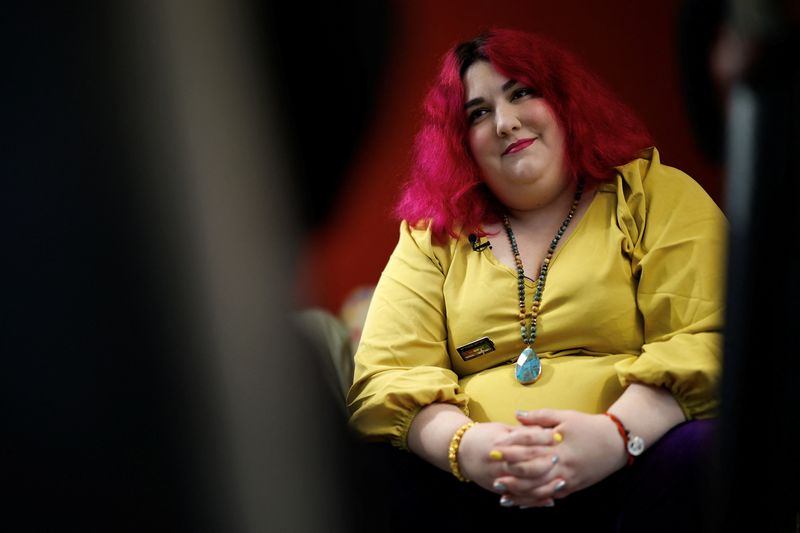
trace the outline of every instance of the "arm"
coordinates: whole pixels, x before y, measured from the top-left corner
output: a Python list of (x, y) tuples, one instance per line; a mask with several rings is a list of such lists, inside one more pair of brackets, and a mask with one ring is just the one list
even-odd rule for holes
[(466, 415), (467, 398), (459, 389), (457, 375), (452, 371), (446, 347), (446, 317), (442, 289), (448, 265), (447, 249), (435, 248), (430, 241), (430, 233), (411, 229), (403, 222), (398, 243), (379, 281), (373, 296), (355, 360), (354, 382), (348, 396), (351, 414), (350, 425), (364, 440), (389, 441), (401, 448), (407, 448), (407, 433), (413, 420), (422, 407), (435, 403), (447, 404)]
[(720, 210), (696, 182), (678, 170), (658, 164), (657, 152), (649, 169), (639, 181), (641, 189), (636, 200), (620, 198), (618, 203), (628, 214), (620, 217), (620, 224), (628, 229), (632, 245), (631, 268), (638, 281), (636, 289), (638, 307), (643, 320), (643, 345), (639, 357), (616, 365), (622, 385), (638, 383), (669, 390), (688, 419), (713, 417), (718, 405), (717, 391), (719, 378), (724, 307), (724, 290), (726, 222)]
[(617, 416), (631, 433), (640, 436), (647, 446), (658, 440), (673, 427), (684, 421), (685, 417), (680, 405), (671, 393), (667, 389), (634, 383), (629, 386), (616, 402), (607, 411)]
[[(450, 472), (448, 450), (451, 439), (459, 427), (471, 421), (458, 407), (447, 404), (432, 404), (421, 409), (413, 421), (408, 432), (408, 447), (412, 452), (441, 469)], [(474, 427), (467, 431), (462, 439), (462, 448), (460, 448), (459, 458), (460, 464), (464, 455), (464, 447), (466, 443), (472, 436)]]

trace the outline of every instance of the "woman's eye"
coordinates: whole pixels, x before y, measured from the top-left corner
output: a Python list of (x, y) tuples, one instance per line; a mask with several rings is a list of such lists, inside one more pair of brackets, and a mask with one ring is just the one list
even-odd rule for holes
[(468, 115), (468, 120), (470, 123), (474, 123), (488, 112), (488, 110), (484, 108), (478, 108), (471, 111)]
[(511, 97), (511, 101), (527, 96), (535, 96), (536, 92), (532, 89), (523, 87), (517, 89), (513, 91)]

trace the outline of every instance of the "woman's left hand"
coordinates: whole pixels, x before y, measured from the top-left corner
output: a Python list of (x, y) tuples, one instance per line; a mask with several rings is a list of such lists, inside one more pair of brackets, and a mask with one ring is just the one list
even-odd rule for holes
[[(592, 415), (575, 411), (546, 409), (520, 413), (516, 415), (522, 425), (517, 427), (494, 443), (497, 450), (502, 453), (508, 475), (497, 478), (494, 485), (504, 488), (503, 505), (529, 506), (550, 506), (558, 499), (599, 482), (625, 465), (627, 460), (627, 453), (614, 422), (602, 414)], [(535, 456), (523, 451), (532, 425), (552, 429), (556, 435), (552, 446), (542, 447)], [(537, 474), (540, 470), (533, 468), (544, 460), (557, 462), (545, 477)]]

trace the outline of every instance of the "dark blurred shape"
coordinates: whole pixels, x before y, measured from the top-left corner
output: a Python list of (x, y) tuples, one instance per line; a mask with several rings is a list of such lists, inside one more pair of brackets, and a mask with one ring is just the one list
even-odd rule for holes
[(711, 69), (711, 64), (719, 33), (724, 19), (726, 0), (684, 0), (678, 13), (677, 54), (681, 72), (680, 80), (686, 107), (695, 141), (705, 157), (716, 163), (722, 163), (724, 148), (724, 121), (725, 105), (724, 92), (716, 82)]
[(315, 228), (324, 223), (338, 201), (346, 180), (346, 176), (374, 114), (376, 105), (393, 105), (380, 97), (381, 81), (387, 67), (395, 30), (392, 16), (394, 1), (353, 0), (346, 2), (322, 2), (311, 5), (293, 1), (258, 2), (266, 28), (264, 43), (266, 59), (270, 59), (279, 82), (276, 86), (276, 112), (288, 140), (287, 160), (292, 170), (292, 190), (297, 197), (300, 216), (308, 228)]
[[(162, 483), (152, 484), (153, 496), (168, 527), (178, 525), (170, 520), (178, 489), (174, 470), (148, 442), (135, 451), (139, 469), (133, 468), (131, 448), (117, 446), (127, 438), (113, 420), (126, 417), (130, 436), (165, 435), (164, 412), (154, 408), (153, 401), (162, 394), (161, 373), (153, 372), (153, 333), (145, 325), (140, 298), (130, 298), (143, 289), (133, 258), (122, 250), (132, 231), (127, 217), (120, 215), (119, 174), (114, 171), (117, 146), (105, 136), (114, 136), (107, 95), (108, 81), (100, 65), (108, 48), (107, 11), (87, 2), (44, 7), (15, 1), (5, 7), (0, 22), (4, 71), (2, 90), (4, 152), (0, 162), (3, 188), (0, 198), (5, 233), (4, 258), (3, 368), (0, 372), (3, 418), (3, 478), (13, 497), (4, 503), (3, 528), (12, 531), (53, 530), (101, 530), (124, 500), (137, 498), (128, 489), (136, 485), (136, 476), (163, 475)], [(116, 405), (112, 396), (130, 388), (141, 390), (139, 412), (153, 415), (130, 417), (130, 404)], [(143, 506), (142, 513), (154, 513), (154, 506)], [(127, 367), (140, 354), (133, 372)], [(108, 307), (112, 293), (119, 303)], [(166, 436), (161, 445), (172, 445)], [(119, 476), (129, 481), (121, 486)]]
[[(17, 1), (5, 7), (0, 22), (4, 71), (2, 89), (4, 144), (0, 206), (5, 232), (3, 349), (0, 394), (3, 415), (2, 476), (11, 498), (4, 501), (2, 527), (6, 531), (349, 531), (349, 494), (340, 476), (347, 450), (339, 406), (330, 404), (323, 369), (311, 342), (294, 333), (289, 318), (294, 256), (305, 220), (297, 216), (287, 183), (294, 180), (281, 147), (289, 143), (275, 114), (286, 105), (274, 93), (283, 76), (261, 52), (270, 30), (252, 2), (242, 0), (140, 3), (77, 2), (46, 7)], [(315, 135), (327, 126), (328, 97), (306, 84), (304, 120), (314, 119)], [(333, 160), (324, 181), (328, 195), (339, 187), (349, 148)], [(360, 35), (356, 20), (344, 19), (341, 33)], [(296, 21), (307, 6), (295, 5)], [(359, 90), (367, 94), (375, 87), (360, 84)]]
[(795, 204), (800, 196), (800, 175), (795, 158), (800, 151), (800, 47), (800, 11), (797, 1), (738, 0), (728, 2), (713, 69), (717, 85), (728, 88), (726, 167), (726, 211), (730, 221), (727, 306), (720, 429), (712, 511), (709, 515), (709, 531), (736, 531), (795, 532), (800, 519), (800, 462), (797, 444), (800, 433), (800, 389), (797, 385), (800, 363), (796, 347), (796, 304), (800, 299), (800, 225)]

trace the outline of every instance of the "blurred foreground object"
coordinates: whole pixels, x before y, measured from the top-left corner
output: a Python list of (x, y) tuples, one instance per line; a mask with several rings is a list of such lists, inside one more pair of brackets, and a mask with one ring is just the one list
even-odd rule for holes
[(300, 221), (286, 183), (291, 180), (283, 149), (288, 142), (275, 115), (273, 64), (257, 55), (263, 30), (248, 1), (112, 3), (78, 1), (69, 5), (44, 8), (23, 4), (8, 6), (0, 22), (8, 68), (2, 87), (8, 153), (3, 156), (3, 227), (9, 230), (10, 246), (6, 248), (7, 286), (2, 380), (4, 481), (13, 494), (4, 507), (4, 531), (347, 531), (341, 473), (340, 412), (329, 401), (313, 346), (293, 329), (288, 317)]
[(734, 0), (728, 3), (728, 22), (722, 32), (712, 68), (720, 85), (729, 91), (727, 135), (727, 212), (730, 222), (730, 238), (727, 315), (719, 454), (716, 492), (719, 496), (712, 531), (744, 530), (787, 533), (797, 531), (800, 506), (798, 439), (800, 435), (800, 389), (797, 385), (800, 361), (797, 355), (796, 303), (800, 298), (800, 225), (796, 203), (800, 197), (800, 173), (795, 159), (800, 151), (800, 46), (800, 1)]

